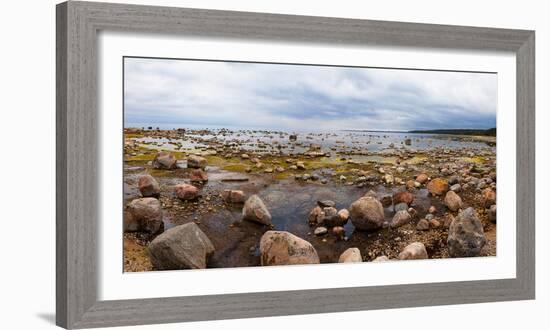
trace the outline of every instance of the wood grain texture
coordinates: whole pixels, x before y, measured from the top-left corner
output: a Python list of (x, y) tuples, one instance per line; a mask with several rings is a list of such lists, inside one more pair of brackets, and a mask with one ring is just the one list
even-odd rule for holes
[[(206, 10), (70, 1), (57, 6), (57, 236), (56, 263), (57, 324), (66, 328), (76, 328), (173, 322), (330, 312), (527, 299), (533, 299), (535, 292), (534, 154), (535, 150), (534, 32), (530, 31), (332, 18)], [(98, 197), (102, 190), (98, 185), (97, 161), (98, 157), (97, 64), (97, 33), (104, 30), (186, 35), (206, 37), (240, 38), (305, 43), (406, 46), (491, 51), (514, 51), (517, 57), (517, 279), (292, 291), (112, 301), (97, 301)]]

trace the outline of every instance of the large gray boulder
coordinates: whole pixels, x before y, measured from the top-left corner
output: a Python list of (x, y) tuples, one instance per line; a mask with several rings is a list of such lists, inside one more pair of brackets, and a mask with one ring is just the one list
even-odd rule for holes
[(125, 226), (126, 231), (142, 231), (154, 234), (160, 232), (164, 229), (162, 218), (162, 210), (160, 201), (155, 198), (149, 197), (144, 198), (139, 198), (134, 200), (127, 204), (127, 208), (126, 208), (128, 219), (125, 219)]
[(381, 228), (383, 224), (384, 220), (384, 210), (382, 204), (375, 198), (371, 196), (364, 196), (359, 199), (351, 204), (350, 210), (351, 220), (355, 227), (360, 230), (371, 230)]
[(449, 228), (447, 243), (450, 256), (455, 257), (471, 257), (478, 256), (486, 242), (482, 224), (477, 216), (476, 212), (471, 206), (459, 213), (457, 217), (452, 222)]
[(242, 210), (243, 220), (251, 221), (259, 223), (265, 225), (271, 225), (271, 215), (267, 208), (259, 196), (255, 195), (251, 195), (246, 201)]
[(280, 265), (311, 264), (318, 264), (320, 261), (317, 253), (313, 246), (308, 242), (286, 231), (267, 231), (262, 237), (260, 241), (260, 245), (261, 263), (263, 266)]
[(155, 268), (159, 270), (190, 269), (202, 269), (206, 268), (208, 259), (213, 253), (215, 249), (212, 243), (209, 239), (195, 223), (191, 222), (186, 224), (174, 227), (170, 229), (158, 236), (150, 243), (148, 248), (151, 261)]

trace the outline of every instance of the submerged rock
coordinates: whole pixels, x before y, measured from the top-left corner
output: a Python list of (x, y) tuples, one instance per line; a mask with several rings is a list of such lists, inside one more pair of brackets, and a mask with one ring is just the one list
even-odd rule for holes
[(284, 265), (309, 264), (318, 264), (320, 261), (317, 253), (313, 246), (308, 242), (286, 231), (267, 231), (262, 237), (260, 241), (261, 266)]
[(154, 197), (158, 198), (160, 194), (160, 188), (159, 184), (156, 179), (155, 179), (150, 175), (143, 175), (139, 177), (138, 184), (138, 188), (140, 192), (143, 197)]
[(317, 201), (317, 204), (321, 207), (335, 207), (335, 202), (331, 200), (320, 200), (322, 201)]
[(163, 151), (157, 153), (157, 154), (152, 162), (152, 166), (156, 169), (164, 169), (169, 170), (176, 169), (177, 167), (177, 159), (170, 153)]
[(383, 224), (384, 220), (384, 210), (382, 205), (376, 198), (369, 196), (365, 196), (352, 203), (350, 209), (350, 213), (352, 222), (357, 229), (362, 230), (371, 230), (381, 228)]
[(469, 257), (478, 256), (486, 242), (486, 239), (483, 231), (483, 227), (475, 211), (471, 206), (465, 210), (461, 211), (451, 224), (449, 228), (447, 243), (449, 250), (449, 254), (453, 257)]
[(251, 221), (259, 223), (265, 225), (271, 225), (271, 215), (267, 208), (261, 199), (258, 195), (251, 195), (246, 201), (242, 210), (243, 220)]
[(360, 251), (358, 248), (349, 248), (343, 252), (340, 256), (338, 262), (341, 263), (351, 263), (362, 262), (362, 259)]
[(170, 229), (158, 236), (150, 243), (148, 248), (151, 261), (155, 268), (161, 270), (188, 269), (202, 269), (206, 268), (208, 259), (214, 252), (214, 246), (210, 240), (194, 222), (191, 222), (186, 224), (174, 227)]
[(162, 219), (162, 210), (160, 201), (155, 198), (149, 197), (132, 200), (126, 207), (130, 217), (126, 222), (128, 222), (127, 229), (135, 229), (135, 231), (142, 231), (154, 234), (162, 231), (164, 227)]
[(428, 255), (425, 247), (423, 243), (419, 242), (414, 242), (405, 247), (403, 251), (399, 254), (398, 258), (401, 260), (427, 259), (428, 259)]
[(222, 197), (226, 203), (233, 203), (237, 204), (244, 203), (246, 199), (246, 197), (243, 191), (241, 190), (224, 190), (222, 193)]
[(393, 195), (387, 194), (383, 196), (382, 196), (380, 200), (383, 206), (383, 207), (387, 207), (391, 205), (392, 205), (393, 201), (392, 196)]
[(394, 205), (394, 211), (397, 212), (404, 210), (408, 210), (409, 207), (408, 206), (406, 203), (399, 203)]

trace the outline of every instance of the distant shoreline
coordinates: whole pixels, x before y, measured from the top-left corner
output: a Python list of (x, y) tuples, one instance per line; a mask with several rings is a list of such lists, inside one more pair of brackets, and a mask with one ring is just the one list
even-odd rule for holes
[(482, 136), (491, 136), (496, 137), (496, 128), (492, 128), (488, 129), (445, 129), (423, 130), (412, 130), (407, 133), (417, 133), (434, 134), (457, 135)]
[[(427, 134), (450, 135), (457, 135), (485, 137), (496, 137), (496, 128), (492, 128), (488, 129), (441, 129), (419, 130), (383, 130), (361, 129), (346, 129), (338, 130), (336, 131), (349, 132), (358, 132), (381, 133), (417, 134)], [(215, 125), (210, 127), (195, 125), (175, 125), (171, 127), (165, 124), (159, 125), (161, 124), (147, 125), (125, 124), (124, 128), (135, 129), (145, 129), (143, 130), (153, 129), (172, 130), (180, 128), (203, 129), (210, 129), (217, 130), (221, 129), (242, 130), (251, 130), (251, 128), (224, 127)], [(298, 133), (303, 133), (303, 132), (292, 130), (270, 129), (257, 129), (257, 130), (293, 132)]]

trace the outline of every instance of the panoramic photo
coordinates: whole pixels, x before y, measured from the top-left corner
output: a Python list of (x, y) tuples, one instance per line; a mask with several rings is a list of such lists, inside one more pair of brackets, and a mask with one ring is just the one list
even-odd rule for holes
[(496, 256), (496, 145), (497, 75), (493, 73), (417, 70), (357, 67), (124, 57), (124, 73), (123, 256), (124, 272), (334, 263), (379, 262), (403, 262), (407, 260)]

